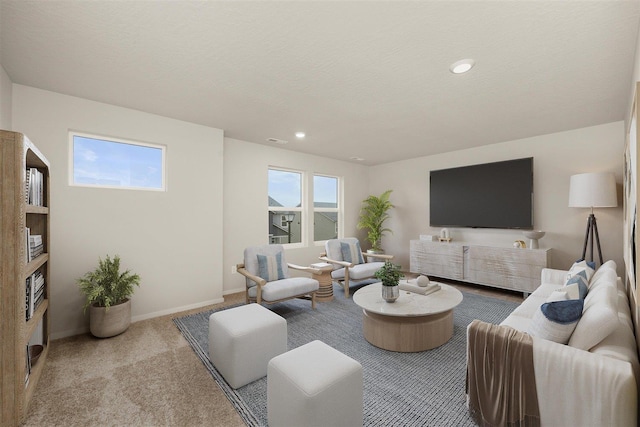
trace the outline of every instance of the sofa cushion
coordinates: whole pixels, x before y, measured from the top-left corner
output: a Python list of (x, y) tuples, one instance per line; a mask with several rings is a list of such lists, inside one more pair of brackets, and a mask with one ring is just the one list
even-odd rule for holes
[(615, 263), (612, 261), (608, 261), (601, 266), (591, 279), (589, 283), (589, 289), (591, 290), (599, 286), (604, 283), (615, 284), (617, 279), (617, 274), (615, 268)]
[(556, 342), (566, 344), (571, 336), (582, 314), (584, 302), (582, 299), (570, 299), (557, 301), (547, 302), (541, 305), (534, 315), (528, 330), (530, 335)]
[(521, 316), (514, 313), (508, 316), (505, 320), (500, 323), (501, 326), (507, 326), (522, 332), (527, 332), (528, 328), (531, 323), (531, 317), (527, 317)]
[[(548, 295), (543, 296), (533, 293), (526, 298), (521, 304), (512, 311), (512, 315), (513, 314), (531, 319), (542, 304), (546, 302), (549, 297)], [(549, 291), (549, 295), (553, 294)], [(556, 290), (559, 287), (555, 286)]]
[(613, 285), (605, 283), (589, 291), (585, 299), (582, 317), (571, 337), (568, 344), (573, 347), (585, 350), (587, 351), (599, 343), (614, 331), (618, 325), (617, 302), (617, 291), (614, 281)]

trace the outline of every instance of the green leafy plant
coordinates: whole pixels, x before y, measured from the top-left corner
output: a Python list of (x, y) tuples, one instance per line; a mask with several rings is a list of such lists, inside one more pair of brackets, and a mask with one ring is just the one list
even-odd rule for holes
[(400, 265), (394, 264), (389, 261), (385, 261), (384, 265), (378, 270), (374, 274), (374, 276), (382, 281), (382, 286), (395, 286), (399, 284), (399, 280), (404, 276), (400, 269)]
[(381, 239), (386, 232), (393, 232), (388, 228), (384, 228), (383, 224), (389, 217), (388, 211), (395, 206), (389, 200), (392, 190), (387, 190), (379, 196), (372, 195), (363, 201), (363, 205), (360, 212), (360, 218), (357, 225), (358, 229), (367, 229), (367, 240), (370, 244), (372, 249), (379, 252), (382, 251), (381, 246)]
[(134, 293), (134, 286), (139, 286), (140, 279), (139, 275), (131, 273), (129, 269), (120, 274), (120, 258), (117, 254), (112, 260), (108, 254), (104, 260), (100, 259), (98, 267), (92, 272), (88, 272), (81, 278), (77, 280), (78, 285), (87, 298), (84, 309), (94, 304), (98, 306), (108, 308), (126, 301)]

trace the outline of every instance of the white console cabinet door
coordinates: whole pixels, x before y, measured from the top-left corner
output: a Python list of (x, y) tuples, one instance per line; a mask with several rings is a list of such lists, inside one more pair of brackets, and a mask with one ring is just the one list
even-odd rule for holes
[(410, 242), (410, 272), (429, 275), (456, 280), (464, 280), (463, 267), (463, 258), (464, 246), (453, 243), (444, 243), (420, 240), (414, 240)]
[(468, 246), (468, 273), (464, 279), (470, 282), (531, 293), (540, 285), (541, 272), (548, 264), (548, 257), (549, 251), (545, 249), (531, 249), (505, 248), (482, 246)]

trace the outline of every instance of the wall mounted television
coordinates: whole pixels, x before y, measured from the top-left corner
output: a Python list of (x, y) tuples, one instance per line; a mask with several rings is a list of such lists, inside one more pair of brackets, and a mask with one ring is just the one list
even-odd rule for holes
[(430, 171), (430, 225), (437, 227), (461, 227), (511, 229), (533, 229), (533, 157), (438, 170)]

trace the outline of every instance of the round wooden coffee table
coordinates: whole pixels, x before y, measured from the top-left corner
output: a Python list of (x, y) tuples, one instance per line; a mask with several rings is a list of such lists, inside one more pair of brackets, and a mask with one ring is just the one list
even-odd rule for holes
[(366, 340), (377, 347), (398, 352), (417, 352), (435, 348), (447, 342), (453, 336), (453, 310), (463, 299), (462, 293), (452, 286), (440, 283), (441, 289), (427, 296), (401, 290), (399, 298), (394, 303), (389, 303), (383, 300), (381, 294), (381, 283), (374, 283), (358, 290), (353, 296), (354, 302), (363, 309), (363, 331)]

